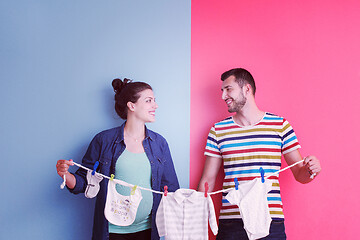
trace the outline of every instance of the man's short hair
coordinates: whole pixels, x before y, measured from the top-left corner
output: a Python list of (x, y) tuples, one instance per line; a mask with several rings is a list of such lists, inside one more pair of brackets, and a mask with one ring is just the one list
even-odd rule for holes
[(221, 76), (221, 80), (223, 81), (231, 76), (234, 76), (236, 81), (239, 85), (241, 87), (243, 87), (245, 83), (250, 84), (252, 88), (252, 92), (255, 97), (256, 87), (255, 82), (253, 77), (250, 72), (245, 69), (241, 68), (235, 68), (224, 72)]

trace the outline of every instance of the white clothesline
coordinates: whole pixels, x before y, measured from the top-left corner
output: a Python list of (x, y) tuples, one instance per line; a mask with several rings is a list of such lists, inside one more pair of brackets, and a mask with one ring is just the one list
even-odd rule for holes
[[(268, 179), (270, 177), (275, 175), (292, 167), (300, 163), (304, 162), (304, 158), (303, 160), (301, 160), (297, 162), (296, 162), (293, 164), (280, 170), (265, 177), (263, 178)], [(313, 175), (312, 174), (311, 178), (315, 177)]]
[[(121, 180), (109, 177), (100, 173), (96, 172), (98, 174), (101, 176), (110, 180), (115, 180), (118, 184), (129, 187), (133, 187), (137, 186), (137, 188), (144, 190), (149, 191), (160, 194), (163, 194), (163, 192), (161, 192), (154, 190), (146, 188), (132, 184), (125, 182)], [(79, 167), (89, 171), (94, 171), (90, 169), (85, 167), (80, 164), (76, 163), (77, 162), (72, 161), (73, 164)]]
[[(279, 173), (288, 169), (295, 166), (296, 165), (300, 163), (304, 162), (304, 159), (301, 160), (291, 165), (273, 173), (263, 178), (266, 179), (267, 179), (272, 176), (279, 174)], [(207, 193), (211, 195), (224, 192), (227, 192), (235, 188), (227, 188), (229, 189), (225, 189), (213, 192)], [(310, 177), (312, 180), (316, 175), (316, 173), (313, 173)]]
[[(304, 162), (304, 158), (303, 160), (301, 160), (297, 162), (296, 162), (293, 164), (278, 171), (274, 173), (269, 175), (270, 176), (265, 177), (265, 179), (266, 179), (281, 172), (286, 170), (300, 163)], [(310, 177), (311, 179), (315, 179), (314, 178), (316, 175), (316, 173), (312, 173)]]
[[(137, 186), (137, 188), (148, 191), (160, 194), (164, 194), (164, 192), (162, 192), (146, 188), (132, 184), (125, 182), (121, 180), (112, 178), (97, 172), (96, 173), (105, 178), (116, 181), (118, 184), (129, 187), (133, 187)], [(268, 178), (288, 169), (300, 163), (304, 162), (304, 159), (301, 160), (291, 165), (273, 173), (265, 177), (264, 178), (264, 179), (268, 179)], [(227, 192), (236, 188), (227, 188), (229, 189), (224, 189), (213, 192), (208, 192), (209, 195), (218, 194), (218, 193)], [(73, 164), (88, 171), (93, 171), (93, 170), (83, 166), (73, 161), (72, 162)], [(64, 188), (66, 183), (66, 179), (65, 174), (63, 178), (64, 180), (60, 187), (62, 189)], [(310, 178), (313, 179), (316, 174), (312, 174)]]

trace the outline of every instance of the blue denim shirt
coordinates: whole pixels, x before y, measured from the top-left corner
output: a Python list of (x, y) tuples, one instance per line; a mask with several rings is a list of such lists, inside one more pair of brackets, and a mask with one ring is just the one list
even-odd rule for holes
[[(146, 128), (145, 129), (145, 138), (143, 141), (143, 146), (146, 154), (150, 162), (151, 168), (151, 184), (153, 190), (164, 191), (163, 187), (167, 184), (169, 193), (175, 191), (180, 187), (178, 181), (168, 145), (165, 139), (160, 135)], [(99, 166), (96, 171), (108, 176), (115, 173), (115, 163), (126, 147), (124, 141), (124, 123), (119, 127), (103, 131), (97, 134), (91, 142), (82, 161), (82, 165), (92, 169), (96, 161), (99, 161)], [(106, 200), (108, 179), (103, 179), (100, 183), (100, 189), (96, 198), (94, 218), (93, 233), (92, 239), (97, 240), (109, 240), (108, 223), (104, 215), (104, 209)], [(87, 185), (86, 175), (87, 171), (80, 168), (74, 173), (76, 180), (76, 185), (73, 189), (69, 189), (73, 194), (83, 193)], [(155, 240), (159, 239), (155, 221), (156, 214), (162, 195), (153, 192), (152, 221), (152, 228), (151, 239)]]

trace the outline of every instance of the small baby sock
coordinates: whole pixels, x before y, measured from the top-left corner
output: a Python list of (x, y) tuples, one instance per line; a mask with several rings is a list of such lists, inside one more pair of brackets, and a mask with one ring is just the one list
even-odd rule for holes
[(96, 171), (94, 175), (92, 175), (92, 171), (88, 171), (87, 174), (87, 180), (88, 184), (85, 191), (85, 196), (88, 198), (94, 198), (98, 193), (100, 189), (100, 187), (99, 183), (102, 181), (103, 177), (99, 174)]

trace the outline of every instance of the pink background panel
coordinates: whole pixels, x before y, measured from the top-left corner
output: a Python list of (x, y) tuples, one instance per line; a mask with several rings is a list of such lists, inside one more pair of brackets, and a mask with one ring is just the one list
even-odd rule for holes
[[(192, 0), (191, 124), (190, 175), (190, 187), (196, 188), (200, 177), (205, 159), (203, 153), (208, 132), (213, 123), (228, 116), (225, 103), (221, 99), (221, 73), (233, 67), (243, 67), (249, 70), (254, 76), (257, 86), (256, 100), (260, 109), (283, 116), (293, 125), (302, 146), (301, 152), (303, 156), (311, 154), (316, 155), (321, 161), (323, 170), (314, 182), (304, 185), (295, 181), (290, 171), (281, 174), (280, 179), (288, 239), (355, 239), (357, 235), (356, 224), (360, 215), (358, 182), (360, 166), (358, 151), (360, 144), (359, 138), (360, 104), (360, 16), (360, 1), (352, 1), (294, 1), (280, 0), (274, 1), (254, 0), (250, 1), (228, 0)], [(219, 212), (220, 195), (213, 197)]]

